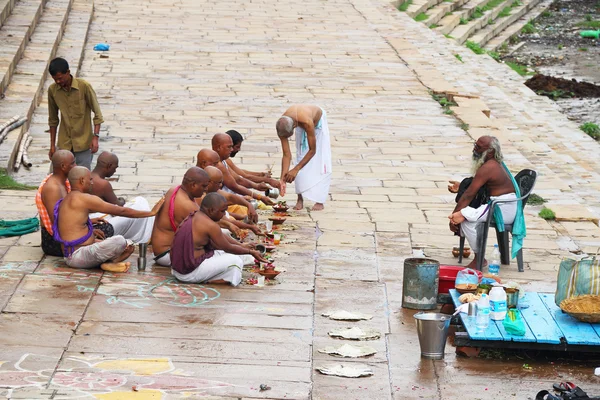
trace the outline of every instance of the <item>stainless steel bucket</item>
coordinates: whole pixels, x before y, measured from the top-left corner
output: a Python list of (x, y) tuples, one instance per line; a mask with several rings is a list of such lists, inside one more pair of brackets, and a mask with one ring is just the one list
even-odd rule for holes
[(422, 310), (432, 310), (437, 308), (437, 301), (439, 282), (439, 262), (433, 259), (419, 258), (407, 258), (404, 262), (402, 303), (402, 307), (406, 308)]
[(428, 313), (420, 312), (414, 315), (416, 322), (422, 357), (430, 359), (443, 359), (451, 316), (439, 313)]

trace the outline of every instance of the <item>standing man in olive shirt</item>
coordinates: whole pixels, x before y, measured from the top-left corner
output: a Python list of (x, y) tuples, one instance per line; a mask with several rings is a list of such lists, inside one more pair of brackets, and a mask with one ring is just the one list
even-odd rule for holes
[[(90, 84), (84, 80), (73, 77), (70, 73), (68, 62), (61, 58), (55, 58), (49, 64), (49, 72), (55, 82), (48, 88), (48, 102), (50, 137), (50, 149), (49, 154), (50, 160), (56, 149), (56, 145), (59, 149), (70, 150), (75, 156), (77, 165), (86, 167), (91, 170), (92, 155), (98, 151), (98, 139), (101, 125), (104, 121), (100, 109), (95, 92)], [(60, 129), (58, 133), (58, 143), (56, 143), (56, 135), (59, 122), (58, 110), (60, 110)], [(94, 124), (92, 132), (91, 111), (94, 112), (93, 124)]]

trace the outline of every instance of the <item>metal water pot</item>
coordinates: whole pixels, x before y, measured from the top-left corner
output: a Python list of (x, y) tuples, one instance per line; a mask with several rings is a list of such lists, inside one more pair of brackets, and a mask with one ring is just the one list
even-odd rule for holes
[(276, 188), (266, 189), (265, 194), (266, 196), (271, 198), (276, 199), (278, 198), (280, 194), (279, 189)]
[(258, 201), (254, 199), (250, 200), (249, 202), (254, 209), (256, 210), (258, 207)]

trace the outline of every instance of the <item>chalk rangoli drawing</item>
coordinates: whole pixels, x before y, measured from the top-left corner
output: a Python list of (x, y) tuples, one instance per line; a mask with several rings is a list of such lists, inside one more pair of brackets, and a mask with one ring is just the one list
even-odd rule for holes
[[(24, 388), (51, 389), (68, 389), (67, 397), (61, 396), (62, 399), (94, 398), (99, 399), (125, 399), (136, 393), (144, 393), (150, 398), (162, 398), (166, 395), (184, 392), (198, 396), (216, 394), (227, 388), (244, 388), (246, 387), (187, 375), (176, 369), (170, 358), (106, 358), (99, 356), (66, 357), (55, 373), (53, 368), (36, 370), (39, 360), (45, 358), (53, 358), (45, 355), (25, 354), (12, 365), (0, 359), (0, 388), (8, 389), (12, 394), (13, 390)], [(132, 393), (132, 387), (136, 387), (136, 391)]]
[(155, 302), (172, 306), (193, 308), (199, 307), (220, 297), (220, 292), (213, 288), (207, 287), (197, 284), (188, 284), (182, 283), (171, 277), (166, 278), (161, 275), (156, 275), (144, 274), (144, 280), (131, 276), (105, 276), (98, 290), (98, 294), (108, 295), (107, 304), (114, 304), (121, 303), (140, 308), (151, 306)]

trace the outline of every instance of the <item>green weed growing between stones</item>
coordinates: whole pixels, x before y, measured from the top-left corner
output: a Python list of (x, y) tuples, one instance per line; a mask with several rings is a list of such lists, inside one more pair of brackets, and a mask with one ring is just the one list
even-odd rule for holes
[(539, 212), (539, 216), (544, 219), (547, 220), (554, 220), (556, 219), (556, 215), (555, 214), (551, 209), (545, 207)]
[(525, 76), (529, 73), (527, 67), (521, 64), (515, 62), (507, 61), (506, 64), (507, 65), (521, 76)]
[(468, 22), (468, 20), (463, 18), (460, 18), (459, 24), (462, 25), (466, 25)]
[(429, 17), (426, 13), (422, 12), (415, 16), (414, 20), (418, 22), (424, 21), (425, 20), (429, 18)]
[(600, 29), (600, 20), (585, 20), (587, 21), (583, 21), (576, 24), (577, 27), (583, 28), (596, 29)]
[(468, 131), (470, 127), (469, 124), (463, 122), (463, 123), (460, 124), (460, 128), (466, 132)]
[(591, 137), (596, 140), (600, 139), (600, 128), (597, 124), (590, 122), (589, 122), (582, 124), (579, 128), (584, 132)]
[(525, 34), (531, 34), (536, 32), (536, 30), (535, 26), (532, 21), (531, 21), (526, 24), (526, 26), (525, 24), (521, 30), (522, 33)]
[(464, 62), (462, 58), (459, 54), (454, 54), (455, 58), (461, 62), (461, 63), (465, 63)]
[(543, 204), (547, 201), (540, 196), (536, 194), (532, 194), (528, 197), (527, 204), (530, 205), (534, 205), (532, 206), (541, 205)]
[(471, 41), (466, 41), (466, 47), (468, 48), (476, 54), (480, 55), (485, 53), (486, 51), (482, 48), (476, 43)]
[(505, 7), (500, 13), (498, 16), (500, 18), (508, 17), (509, 16), (512, 9), (511, 7)]
[(406, 11), (411, 4), (412, 4), (412, 0), (407, 0), (409, 1), (404, 2), (397, 7), (397, 8), (399, 11), (406, 12)]

